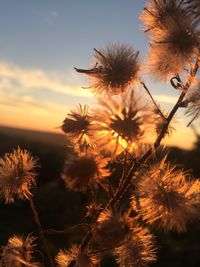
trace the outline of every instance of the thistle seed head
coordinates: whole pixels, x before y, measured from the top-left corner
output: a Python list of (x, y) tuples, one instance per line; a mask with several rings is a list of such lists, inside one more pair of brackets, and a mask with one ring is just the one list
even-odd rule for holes
[(91, 153), (84, 153), (77, 156), (71, 156), (66, 160), (63, 173), (62, 174), (62, 178), (65, 182), (66, 186), (69, 190), (82, 191), (86, 191), (89, 187), (90, 189), (95, 186), (103, 180), (104, 178), (110, 174), (108, 170), (106, 167), (108, 163), (108, 160), (99, 154), (90, 152)]
[(140, 267), (149, 266), (149, 264), (155, 262), (156, 260), (156, 248), (154, 238), (152, 234), (151, 235), (147, 228), (135, 227), (134, 228), (132, 232), (128, 237), (127, 240), (123, 244), (119, 246), (114, 250), (114, 254), (120, 267), (125, 267), (129, 266), (134, 267)]
[(105, 245), (107, 247), (113, 247), (123, 241), (126, 236), (129, 232), (129, 223), (126, 217), (119, 214), (109, 209), (103, 211), (100, 215), (98, 219), (98, 224), (96, 228), (94, 230), (94, 237), (101, 245)]
[(2, 251), (1, 260), (2, 266), (11, 267), (21, 267), (25, 266), (30, 267), (42, 267), (39, 263), (34, 261), (33, 256), (34, 249), (35, 245), (34, 242), (36, 238), (30, 235), (29, 236), (25, 238), (21, 236), (14, 235), (13, 237), (9, 238), (8, 242), (6, 246), (2, 247)]
[[(140, 210), (137, 211), (142, 215), (143, 219), (150, 223), (156, 223), (165, 230), (175, 230), (179, 232), (186, 231), (186, 224), (199, 216), (200, 196), (200, 182), (198, 179), (194, 180), (191, 179), (190, 175), (182, 170), (176, 170), (176, 167), (166, 162), (166, 156), (162, 161), (150, 167), (142, 177), (138, 187), (138, 191), (140, 198)], [(133, 202), (134, 210), (136, 207), (134, 199)]]
[(70, 264), (74, 263), (73, 267), (93, 267), (97, 266), (98, 262), (98, 259), (93, 255), (91, 255), (89, 251), (85, 251), (83, 252), (79, 249), (78, 245), (74, 245), (68, 250), (60, 250), (57, 256), (56, 257), (56, 262), (58, 267), (65, 267), (70, 266)]
[(131, 90), (122, 95), (113, 98), (103, 99), (99, 99), (99, 108), (94, 109), (94, 127), (96, 134), (97, 145), (101, 148), (107, 149), (111, 154), (115, 155), (119, 154), (127, 149), (134, 152), (137, 146), (138, 142), (142, 141), (149, 131), (148, 131), (151, 127), (151, 120), (152, 116), (150, 116), (152, 111), (150, 106), (145, 101), (140, 99), (136, 95), (135, 91)]
[(31, 195), (30, 188), (35, 184), (35, 180), (37, 175), (35, 169), (37, 166), (37, 160), (35, 160), (27, 150), (22, 150), (18, 147), (19, 148), (11, 153), (5, 154), (5, 156), (0, 159), (0, 194), (1, 198), (5, 199), (5, 203), (10, 203), (14, 201), (15, 198), (22, 199), (26, 199), (30, 198), (32, 194)]
[(65, 119), (61, 127), (64, 133), (69, 137), (70, 141), (72, 141), (74, 145), (80, 149), (80, 151), (83, 151), (94, 146), (94, 144), (92, 141), (92, 132), (91, 128), (92, 124), (92, 117), (90, 113), (89, 114), (89, 109), (87, 105), (82, 106), (80, 104), (76, 109), (72, 110)]

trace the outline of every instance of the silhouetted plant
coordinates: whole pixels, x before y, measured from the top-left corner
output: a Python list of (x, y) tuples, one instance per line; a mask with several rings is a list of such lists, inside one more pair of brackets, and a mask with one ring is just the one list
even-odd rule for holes
[[(98, 97), (98, 103), (96, 107), (80, 106), (68, 113), (61, 127), (63, 131), (71, 141), (73, 151), (69, 150), (61, 176), (66, 186), (67, 190), (88, 192), (91, 201), (87, 204), (84, 222), (67, 229), (61, 230), (48, 229), (43, 231), (40, 219), (30, 193), (31, 186), (35, 185), (36, 171), (36, 160), (32, 158), (29, 152), (18, 149), (0, 159), (0, 195), (6, 202), (13, 202), (15, 198), (28, 199), (38, 230), (38, 235), (41, 241), (41, 250), (45, 252), (49, 262), (47, 266), (84, 267), (100, 266), (102, 257), (106, 252), (110, 252), (116, 259), (117, 264), (122, 267), (138, 267), (147, 266), (156, 261), (157, 246), (155, 241), (155, 237), (151, 232), (152, 227), (158, 227), (166, 231), (186, 231), (189, 222), (200, 217), (200, 179), (195, 179), (186, 171), (168, 163), (166, 153), (162, 151), (162, 159), (158, 158), (158, 150), (161, 142), (167, 134), (172, 134), (175, 128), (171, 126), (175, 114), (179, 108), (185, 108), (185, 115), (192, 117), (189, 125), (199, 118), (200, 112), (200, 80), (198, 71), (200, 60), (200, 2), (195, 0), (148, 0), (140, 17), (143, 22), (143, 28), (149, 41), (149, 50), (147, 61), (143, 65), (138, 52), (128, 45), (120, 44), (111, 44), (103, 49), (94, 49), (94, 58), (96, 63), (92, 69), (75, 68), (76, 71), (89, 77), (89, 89)], [(26, 238), (15, 236), (8, 240), (8, 244), (2, 248), (0, 266), (6, 267), (15, 266), (43, 266), (44, 263), (35, 263), (32, 256), (34, 248), (31, 243), (36, 240), (30, 235)], [(175, 105), (168, 114), (157, 104), (142, 77), (147, 72), (158, 80), (169, 81), (174, 89), (179, 90), (180, 94)], [(73, 244), (68, 248), (61, 248), (53, 262), (45, 234), (63, 234), (75, 231), (79, 228), (88, 230), (79, 244)], [(110, 178), (114, 174), (113, 164), (118, 166), (121, 172), (118, 180), (113, 183)], [(153, 144), (149, 145), (149, 138), (154, 139)]]

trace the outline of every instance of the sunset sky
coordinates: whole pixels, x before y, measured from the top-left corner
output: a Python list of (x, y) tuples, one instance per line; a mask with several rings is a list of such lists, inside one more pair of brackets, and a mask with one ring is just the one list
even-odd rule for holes
[[(63, 0), (8, 0), (0, 2), (0, 30), (1, 34), (0, 45), (0, 125), (3, 125), (47, 131), (61, 132), (57, 127), (61, 124), (69, 109), (79, 104), (94, 104), (95, 100), (88, 90), (83, 90), (80, 86), (87, 86), (87, 80), (73, 71), (73, 66), (85, 68), (92, 65), (93, 48), (102, 48), (109, 43), (115, 42), (131, 44), (140, 52), (141, 57), (145, 57), (147, 50), (147, 44), (144, 34), (141, 30), (141, 23), (138, 18), (145, 1), (139, 0)], [(177, 99), (178, 93), (168, 85), (156, 83), (148, 76), (147, 83), (156, 99), (166, 110), (170, 110)], [(177, 122), (175, 126), (178, 130), (167, 142), (174, 145), (189, 148), (195, 139), (192, 130), (186, 128), (187, 122), (182, 118), (182, 111), (177, 116)], [(183, 141), (187, 135), (187, 142)]]

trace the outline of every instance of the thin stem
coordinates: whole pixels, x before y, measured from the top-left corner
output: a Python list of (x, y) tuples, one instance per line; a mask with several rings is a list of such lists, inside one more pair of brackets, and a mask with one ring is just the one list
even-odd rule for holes
[[(133, 166), (129, 169), (128, 173), (123, 182), (117, 190), (114, 196), (110, 201), (107, 207), (112, 207), (122, 196), (129, 184), (130, 184), (133, 174), (141, 168), (142, 164), (146, 162), (146, 161), (151, 155), (153, 150), (151, 147), (136, 163), (132, 165)], [(161, 141), (165, 134), (172, 119), (174, 115), (178, 109), (180, 104), (184, 97), (186, 92), (184, 91), (183, 91), (180, 96), (176, 104), (175, 105), (167, 118), (167, 120), (162, 129), (154, 144), (154, 149), (155, 149), (159, 146)], [(82, 251), (86, 248), (92, 238), (93, 235), (91, 231), (89, 231), (83, 240), (80, 247)]]
[(71, 227), (64, 230), (60, 230), (50, 229), (43, 230), (44, 235), (45, 234), (54, 235), (65, 234), (79, 227), (84, 227), (90, 230), (91, 228), (91, 226), (87, 224), (82, 223), (82, 224), (75, 225)]
[(182, 92), (177, 101), (175, 105), (166, 119), (166, 123), (163, 126), (160, 133), (157, 138), (153, 146), (153, 148), (151, 148), (131, 167), (126, 178), (125, 179), (123, 185), (120, 189), (118, 188), (115, 194), (115, 197), (110, 201), (110, 205), (113, 205), (121, 196), (126, 189), (129, 184), (130, 184), (132, 176), (141, 166), (151, 155), (153, 149), (156, 150), (159, 146), (167, 131), (169, 125), (171, 121), (181, 104), (186, 94), (187, 90), (188, 90), (192, 83), (193, 79), (197, 73), (199, 66), (199, 56), (198, 56), (195, 63), (194, 68), (190, 70), (190, 74), (186, 83), (183, 87), (184, 90)]
[(161, 117), (164, 119), (166, 119), (164, 115), (157, 104), (148, 88), (144, 82), (142, 81), (140, 81), (140, 82), (148, 94), (156, 108), (156, 109)]
[[(123, 184), (124, 179), (127, 174), (127, 157), (129, 153), (128, 154), (128, 150), (126, 150), (125, 153), (124, 161), (123, 165), (123, 169), (122, 176), (120, 180), (118, 188), (122, 188), (121, 187)], [(109, 207), (109, 202), (108, 205)]]
[(177, 102), (171, 111), (169, 115), (166, 120), (166, 122), (163, 126), (160, 133), (157, 138), (153, 146), (153, 149), (151, 147), (132, 167), (131, 167), (125, 180), (124, 181), (123, 185), (120, 190), (117, 190), (117, 191), (114, 198), (112, 199), (110, 203), (113, 205), (121, 196), (122, 195), (124, 190), (126, 189), (128, 185), (131, 181), (132, 176), (135, 172), (137, 170), (141, 168), (142, 164), (146, 162), (146, 161), (151, 155), (153, 150), (158, 148), (167, 131), (169, 125), (171, 121), (179, 107), (179, 105), (182, 101), (186, 93), (187, 92), (183, 91), (180, 96)]
[[(178, 109), (181, 105), (181, 103), (185, 96), (187, 91), (192, 83), (193, 79), (195, 76), (198, 70), (199, 66), (199, 57), (198, 57), (195, 64), (194, 68), (190, 70), (190, 75), (188, 78), (188, 80), (183, 88), (183, 90), (178, 99), (175, 105), (166, 119), (166, 122), (160, 132), (153, 146), (153, 148), (151, 148), (137, 161), (130, 168), (127, 175), (124, 180), (122, 185), (117, 190), (114, 196), (106, 207), (112, 207), (122, 196), (128, 186), (130, 185), (133, 174), (137, 171), (140, 170), (143, 165), (151, 156), (153, 151), (158, 148), (168, 129), (168, 127), (171, 121)], [(82, 250), (86, 249), (87, 246), (91, 240), (93, 236), (92, 231), (89, 231), (86, 235), (81, 244), (80, 249)]]
[[(113, 246), (111, 247), (107, 247), (95, 250), (92, 251), (91, 250), (90, 255), (94, 255), (100, 253), (110, 250), (112, 250), (117, 246)], [(126, 243), (128, 241), (123, 241), (125, 242), (121, 242), (118, 246), (120, 246)]]
[(99, 72), (99, 68), (97, 67), (95, 67), (91, 69), (81, 69), (74, 67), (74, 68), (77, 72), (82, 73), (89, 75), (90, 74), (97, 74), (95, 73)]
[(31, 197), (29, 200), (30, 207), (32, 211), (34, 219), (34, 221), (38, 229), (38, 234), (42, 243), (43, 243), (44, 249), (49, 261), (50, 267), (55, 267), (55, 265), (51, 255), (45, 238), (44, 235), (42, 227), (39, 216), (36, 209), (35, 205)]

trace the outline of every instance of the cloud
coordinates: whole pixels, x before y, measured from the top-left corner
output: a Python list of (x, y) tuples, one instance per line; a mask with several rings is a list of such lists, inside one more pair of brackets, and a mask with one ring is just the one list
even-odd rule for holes
[(162, 95), (154, 95), (155, 100), (158, 100), (156, 101), (168, 104), (175, 104), (177, 102), (177, 98), (176, 96)]
[(20, 128), (26, 128), (45, 131), (61, 132), (58, 127), (62, 124), (62, 122), (68, 111), (69, 107), (65, 107), (54, 103), (39, 103), (35, 101), (28, 95), (22, 96), (22, 97), (6, 95), (0, 94), (0, 113), (1, 115), (0, 120), (0, 124), (3, 125)]
[(18, 108), (23, 110), (27, 112), (33, 112), (48, 113), (52, 113), (54, 112), (64, 114), (65, 110), (65, 109), (58, 105), (54, 104), (46, 104), (39, 103), (35, 101), (30, 97), (32, 96), (25, 96), (18, 98), (20, 97), (15, 96), (11, 96), (0, 94), (0, 105), (2, 105), (13, 108)]
[(29, 89), (46, 89), (50, 90), (54, 92), (59, 92), (63, 93), (67, 95), (82, 97), (91, 97), (92, 95), (88, 90), (84, 90), (80, 87), (76, 85), (69, 85), (59, 77), (55, 74), (50, 74), (40, 69), (28, 69), (22, 68), (13, 64), (10, 64), (2, 62), (0, 64), (0, 89), (5, 90), (5, 89), (14, 87), (28, 90)]
[(50, 16), (54, 18), (58, 17), (58, 12), (54, 10), (51, 10), (50, 15)]
[[(67, 80), (62, 77), (58, 74), (53, 73), (49, 73), (41, 69), (28, 69), (22, 68), (13, 64), (6, 63), (4, 62), (0, 62), (0, 90), (5, 92), (7, 89), (16, 88), (20, 90), (25, 90), (27, 95), (27, 90), (32, 89), (38, 90), (47, 89), (55, 93), (61, 93), (72, 96), (77, 97), (90, 98), (94, 97), (90, 91), (82, 89), (81, 85), (77, 85), (77, 81), (73, 82), (74, 78), (72, 73), (66, 73), (66, 76), (68, 76)], [(163, 95), (158, 94), (153, 97), (159, 102), (170, 104), (175, 104), (177, 100), (177, 96)], [(70, 76), (72, 80), (69, 86)]]

